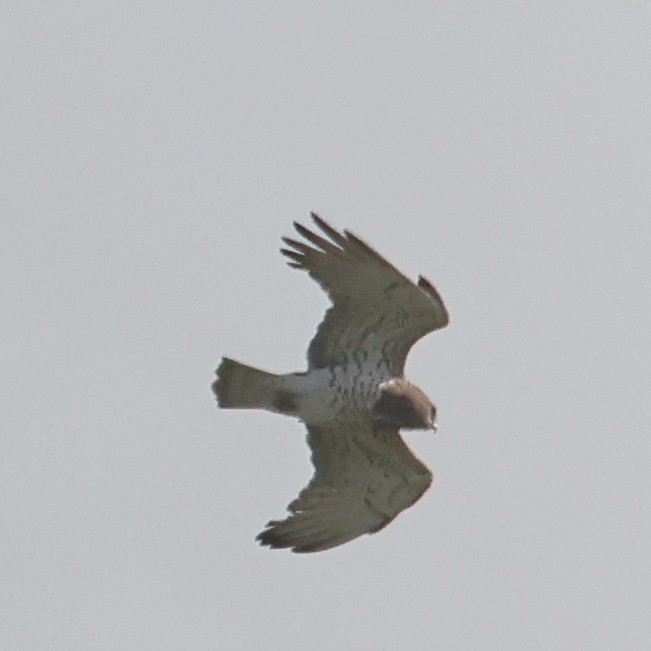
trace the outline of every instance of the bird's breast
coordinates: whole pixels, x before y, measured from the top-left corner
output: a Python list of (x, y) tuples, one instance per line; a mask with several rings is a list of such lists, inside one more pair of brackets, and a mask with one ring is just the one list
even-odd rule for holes
[(379, 395), (378, 385), (387, 379), (389, 374), (354, 364), (311, 370), (295, 379), (300, 380), (301, 387), (297, 394), (296, 404), (297, 408), (296, 415), (308, 424), (321, 424), (329, 421), (368, 418)]

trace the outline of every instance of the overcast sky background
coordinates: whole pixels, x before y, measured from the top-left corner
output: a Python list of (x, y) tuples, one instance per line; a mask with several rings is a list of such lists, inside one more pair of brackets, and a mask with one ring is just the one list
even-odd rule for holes
[[(2, 368), (0, 648), (7, 649), (646, 649), (651, 635), (651, 441), (651, 189), (651, 8), (644, 2), (211, 2), (175, 3), (8, 2), (1, 9), (0, 357)], [(436, 473), (431, 491), (386, 529), (329, 552), (302, 556), (259, 548), (253, 538), (269, 518), (278, 518), (312, 474), (301, 424), (267, 413), (218, 411), (209, 388), (222, 353), (278, 372), (304, 369), (304, 352), (328, 301), (308, 277), (286, 267), (277, 249), (293, 220), (307, 221), (310, 209), (360, 235), (409, 276), (422, 272), (439, 288), (451, 312), (452, 325), (416, 344), (406, 371), (438, 403), (440, 433), (409, 432), (405, 439)]]

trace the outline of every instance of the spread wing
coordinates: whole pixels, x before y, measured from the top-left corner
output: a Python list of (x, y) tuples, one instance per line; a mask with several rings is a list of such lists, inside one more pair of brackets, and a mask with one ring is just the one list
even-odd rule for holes
[(306, 270), (327, 293), (332, 303), (308, 349), (308, 365), (310, 369), (338, 365), (350, 362), (377, 364), (384, 360), (393, 375), (402, 375), (407, 352), (415, 342), (427, 333), (446, 326), (449, 320), (447, 311), (441, 298), (429, 281), (419, 275), (417, 286), (364, 242), (347, 230), (341, 234), (312, 212), (313, 221), (329, 239), (325, 238), (294, 222), (295, 229), (313, 246), (288, 238), (282, 240), (292, 249), (280, 249), (290, 259), (289, 266)]
[(353, 433), (343, 432), (336, 428), (310, 427), (308, 429), (308, 442), (311, 448), (315, 473), (309, 484), (288, 507), (291, 515), (283, 521), (270, 521), (266, 529), (257, 536), (258, 541), (273, 548), (291, 548), (296, 552), (317, 552), (340, 545), (366, 533), (373, 533), (383, 528), (401, 512), (416, 502), (431, 484), (432, 475), (429, 469), (413, 455), (400, 436), (397, 429), (365, 430), (361, 429)]

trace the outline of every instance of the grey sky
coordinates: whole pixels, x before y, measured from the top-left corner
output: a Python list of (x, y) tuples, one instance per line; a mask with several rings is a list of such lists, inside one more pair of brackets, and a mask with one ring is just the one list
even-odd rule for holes
[[(0, 271), (2, 389), (0, 646), (4, 649), (481, 649), (644, 649), (651, 635), (650, 394), (651, 170), (651, 11), (645, 2), (591, 2), (237, 3), (213, 1), (177, 3), (7, 3), (0, 19), (2, 165)], [(433, 489), (385, 530), (324, 554), (301, 556), (258, 548), (253, 539), (268, 518), (279, 517), (312, 473), (300, 423), (270, 414), (218, 411), (208, 388), (222, 353), (277, 372), (302, 369), (306, 347), (327, 302), (310, 278), (283, 265), (278, 240), (311, 210), (360, 235), (409, 276), (424, 273), (442, 293), (451, 312), (452, 326), (419, 342), (408, 361), (407, 372), (439, 405), (439, 434), (409, 433), (405, 439), (436, 473)]]

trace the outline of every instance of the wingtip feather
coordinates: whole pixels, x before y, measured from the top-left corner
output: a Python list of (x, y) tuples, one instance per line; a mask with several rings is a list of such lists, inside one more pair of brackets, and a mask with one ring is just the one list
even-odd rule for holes
[(325, 233), (338, 245), (343, 248), (346, 248), (347, 240), (342, 234), (331, 226), (316, 213), (311, 211), (311, 216), (313, 220), (321, 230)]
[(419, 274), (417, 286), (439, 305), (443, 313), (445, 321), (443, 325), (447, 325), (449, 322), (449, 314), (441, 296), (432, 283), (428, 279)]
[(324, 253), (335, 254), (340, 251), (333, 243), (316, 234), (301, 224), (294, 222), (294, 226), (298, 233), (318, 248), (316, 250), (320, 253)]

